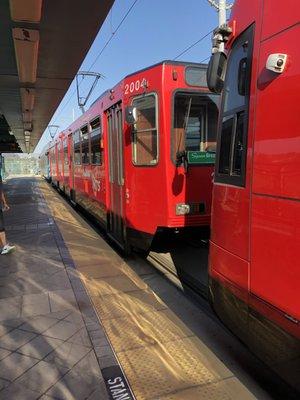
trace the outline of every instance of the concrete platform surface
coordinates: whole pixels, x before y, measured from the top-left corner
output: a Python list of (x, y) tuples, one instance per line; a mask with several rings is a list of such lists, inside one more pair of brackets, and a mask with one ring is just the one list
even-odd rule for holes
[(276, 387), (276, 378), (230, 333), (218, 322), (204, 301), (203, 307), (185, 295), (153, 268), (148, 262), (134, 255), (125, 259), (119, 254), (53, 189), (40, 179), (10, 179), (5, 186), (11, 209), (5, 217), (9, 240), (18, 247), (13, 254), (0, 257), (0, 399), (87, 399), (188, 400), (206, 399), (239, 400), (257, 399), (264, 400), (289, 398)]
[(49, 400), (54, 399), (108, 399), (107, 393), (92, 340), (92, 336), (104, 337), (97, 318), (83, 289), (68, 271), (69, 265), (63, 257), (59, 234), (56, 230), (50, 211), (39, 188), (39, 179), (10, 179), (4, 187), (11, 209), (5, 216), (7, 235), (10, 241), (16, 245), (16, 251), (12, 254), (0, 257), (0, 400), (39, 399)]

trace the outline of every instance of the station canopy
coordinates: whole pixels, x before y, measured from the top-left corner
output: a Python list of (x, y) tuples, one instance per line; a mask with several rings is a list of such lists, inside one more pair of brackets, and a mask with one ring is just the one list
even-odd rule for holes
[(0, 5), (0, 48), (1, 52), (0, 61), (0, 152), (32, 152), (76, 74), (85, 56), (103, 23), (114, 1), (112, 0), (1, 0)]

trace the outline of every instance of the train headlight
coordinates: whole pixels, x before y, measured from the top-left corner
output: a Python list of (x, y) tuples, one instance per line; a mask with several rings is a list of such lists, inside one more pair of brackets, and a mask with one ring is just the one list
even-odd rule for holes
[(176, 215), (185, 215), (190, 213), (190, 205), (182, 203), (180, 203), (176, 205)]

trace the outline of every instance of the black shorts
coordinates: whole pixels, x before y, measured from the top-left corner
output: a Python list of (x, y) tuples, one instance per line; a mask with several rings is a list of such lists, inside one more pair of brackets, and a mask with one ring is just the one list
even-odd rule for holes
[(1, 208), (0, 209), (0, 232), (4, 232), (5, 231), (4, 227), (4, 223), (3, 212)]

